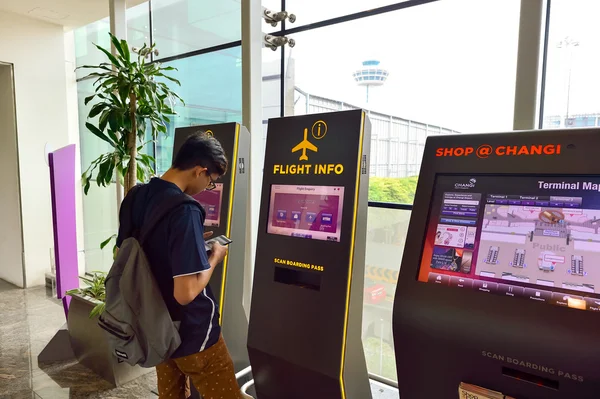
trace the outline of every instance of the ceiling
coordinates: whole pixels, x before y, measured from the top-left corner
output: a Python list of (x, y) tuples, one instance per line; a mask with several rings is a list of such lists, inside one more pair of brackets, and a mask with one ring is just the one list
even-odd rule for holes
[[(11, 12), (32, 18), (64, 26), (68, 28), (75, 28), (99, 20), (108, 16), (109, 12), (109, 0), (0, 0), (0, 10)], [(143, 3), (148, 0), (127, 0), (127, 7), (131, 7)]]

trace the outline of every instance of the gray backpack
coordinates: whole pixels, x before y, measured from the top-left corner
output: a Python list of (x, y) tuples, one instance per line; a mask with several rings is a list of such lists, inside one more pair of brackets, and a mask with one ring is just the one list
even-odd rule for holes
[[(105, 281), (106, 294), (105, 309), (101, 315), (98, 324), (105, 331), (112, 353), (119, 359), (129, 364), (149, 368), (168, 360), (182, 342), (178, 331), (179, 323), (172, 320), (142, 247), (148, 235), (160, 221), (174, 209), (186, 203), (200, 205), (191, 196), (183, 195), (166, 199), (143, 225), (138, 238), (138, 234), (124, 240)], [(140, 186), (136, 186), (131, 194), (135, 195)]]

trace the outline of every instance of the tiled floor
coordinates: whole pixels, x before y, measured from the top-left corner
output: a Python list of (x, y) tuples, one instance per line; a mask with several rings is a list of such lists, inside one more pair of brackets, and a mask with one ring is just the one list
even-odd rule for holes
[[(158, 399), (151, 391), (156, 388), (155, 373), (151, 372), (124, 386), (116, 389), (85, 367), (74, 361), (61, 362), (50, 364), (38, 365), (37, 357), (58, 330), (65, 322), (64, 312), (59, 301), (47, 297), (44, 287), (22, 290), (0, 280), (0, 399), (52, 399), (75, 398), (110, 399)], [(398, 398), (398, 391), (381, 384), (372, 382), (373, 399), (391, 399)]]
[(38, 355), (65, 322), (65, 316), (59, 301), (47, 298), (44, 287), (24, 290), (12, 286), (0, 280), (0, 399), (33, 399), (93, 398), (97, 399), (114, 398), (157, 399), (150, 389), (155, 389), (155, 374), (152, 372), (122, 387), (116, 389), (83, 366), (74, 361), (63, 362), (39, 366), (37, 360)]

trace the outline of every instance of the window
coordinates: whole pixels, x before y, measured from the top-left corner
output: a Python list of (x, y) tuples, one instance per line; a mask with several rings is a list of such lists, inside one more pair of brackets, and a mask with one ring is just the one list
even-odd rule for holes
[[(386, 187), (387, 195), (371, 194), (382, 201), (412, 203), (414, 194), (413, 177), (418, 175), (426, 137), (439, 134), (474, 133), (512, 130), (518, 30), (520, 7), (520, 0), (450, 0), (422, 5), (291, 35), (296, 42), (295, 48), (286, 48), (287, 79), (286, 91), (295, 91), (295, 97), (286, 99), (286, 116), (360, 108), (368, 110), (372, 125), (371, 176), (375, 178), (372, 182), (386, 181), (390, 187), (399, 185), (392, 195)], [(394, 47), (386, 38), (394, 37)], [(489, 16), (476, 19), (473, 15)]]
[(168, 130), (168, 135), (159, 137), (156, 148), (157, 171), (159, 175), (165, 172), (171, 165), (175, 127), (231, 122), (241, 122), (241, 95), (241, 47), (234, 48), (176, 60), (165, 64), (177, 68), (179, 71), (173, 71), (173, 76), (180, 80), (181, 87), (175, 85), (171, 82), (167, 82), (175, 92), (184, 99), (186, 105), (179, 104), (176, 108), (177, 116), (173, 118)]
[(600, 76), (597, 72), (600, 68), (600, 59), (597, 55), (597, 50), (600, 46), (600, 27), (597, 22), (597, 17), (600, 13), (600, 3), (593, 0), (551, 0), (550, 29), (548, 37), (547, 66), (545, 90), (543, 109), (544, 116), (543, 123), (543, 128), (563, 128), (596, 126), (596, 117), (600, 116), (600, 105), (597, 100), (600, 89)]
[(201, 0), (152, 0), (152, 17), (153, 39), (160, 51), (159, 58), (168, 57), (184, 54), (193, 51), (232, 42), (241, 39), (241, 4), (239, 0), (221, 0), (217, 1)]
[(367, 236), (363, 324), (362, 335), (367, 367), (370, 372), (393, 381), (397, 381), (396, 363), (392, 332), (392, 319), (393, 303), (396, 287), (411, 211), (370, 207), (367, 222)]
[[(326, 1), (312, 0), (286, 0), (286, 10), (296, 15), (298, 20), (291, 27), (299, 26), (308, 24), (323, 20), (339, 17), (345, 15), (373, 9), (393, 4), (406, 2), (406, 0), (401, 1), (395, 0), (330, 0)], [(290, 24), (286, 27), (290, 28)], [(279, 9), (274, 10), (279, 12)]]
[[(108, 17), (101, 20), (74, 30), (75, 38), (76, 67), (87, 65), (97, 65), (108, 60), (95, 46), (95, 44), (102, 46), (103, 48), (110, 49), (110, 39), (109, 35), (110, 27), (110, 23)], [(149, 33), (149, 16), (148, 1), (127, 10), (127, 40), (131, 47), (141, 47), (145, 44), (150, 44)], [(79, 80), (91, 71), (88, 69), (79, 69), (76, 75)]]

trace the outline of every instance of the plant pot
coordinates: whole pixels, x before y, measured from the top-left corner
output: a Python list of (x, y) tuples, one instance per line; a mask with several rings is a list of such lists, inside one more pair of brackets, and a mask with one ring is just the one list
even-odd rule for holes
[(112, 384), (116, 387), (120, 386), (154, 370), (153, 368), (144, 368), (137, 366), (131, 366), (114, 356), (109, 348), (105, 333), (98, 325), (98, 317), (89, 318), (90, 313), (98, 302), (90, 298), (72, 294), (67, 320), (72, 349), (78, 361)]

